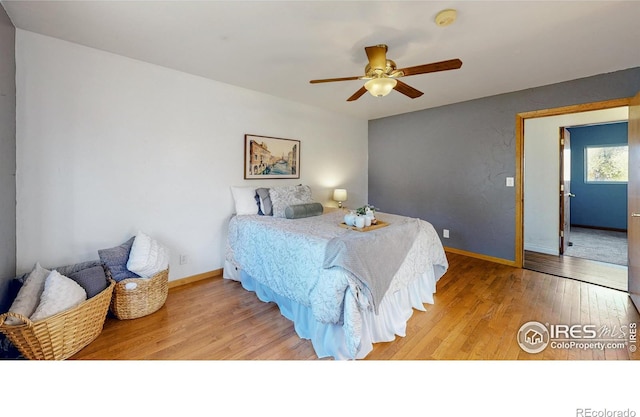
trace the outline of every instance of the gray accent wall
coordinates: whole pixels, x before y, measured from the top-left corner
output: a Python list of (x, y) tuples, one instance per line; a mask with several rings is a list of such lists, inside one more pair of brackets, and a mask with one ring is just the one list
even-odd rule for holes
[[(515, 122), (517, 113), (634, 96), (640, 89), (640, 67), (440, 107), (369, 121), (369, 202), (383, 211), (424, 219), (433, 224), (445, 246), (478, 254), (510, 261), (515, 261), (515, 187), (506, 187), (506, 177), (515, 177)], [(446, 239), (442, 237), (443, 229), (449, 229), (450, 237)]]
[(16, 270), (16, 184), (15, 180), (16, 166), (16, 118), (15, 55), (15, 27), (0, 4), (0, 312), (8, 311), (8, 286), (11, 279), (15, 276)]

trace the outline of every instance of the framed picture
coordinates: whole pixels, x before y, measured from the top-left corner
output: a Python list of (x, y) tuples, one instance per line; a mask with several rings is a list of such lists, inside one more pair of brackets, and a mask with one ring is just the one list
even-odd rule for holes
[(245, 138), (244, 179), (295, 179), (300, 178), (300, 141), (296, 140), (270, 137), (246, 134)]

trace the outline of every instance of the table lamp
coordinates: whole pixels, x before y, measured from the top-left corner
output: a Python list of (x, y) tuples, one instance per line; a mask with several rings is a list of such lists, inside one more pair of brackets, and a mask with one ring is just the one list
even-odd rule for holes
[(333, 196), (333, 200), (338, 202), (338, 207), (342, 209), (342, 202), (347, 200), (347, 190), (345, 189), (334, 189)]

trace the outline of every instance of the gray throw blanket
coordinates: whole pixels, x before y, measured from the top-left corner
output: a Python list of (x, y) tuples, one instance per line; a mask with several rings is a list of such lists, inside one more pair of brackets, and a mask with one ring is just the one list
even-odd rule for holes
[(407, 218), (402, 221), (393, 223), (386, 227), (365, 232), (351, 231), (329, 241), (326, 248), (323, 268), (327, 269), (335, 267), (342, 268), (350, 273), (363, 284), (367, 297), (373, 305), (375, 313), (378, 314), (378, 307), (396, 273), (406, 257), (416, 238), (419, 230), (419, 219)]

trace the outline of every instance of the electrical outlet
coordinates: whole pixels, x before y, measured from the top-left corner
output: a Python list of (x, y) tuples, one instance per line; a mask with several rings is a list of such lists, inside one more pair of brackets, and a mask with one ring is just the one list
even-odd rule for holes
[(185, 254), (181, 254), (179, 260), (179, 264), (182, 265), (187, 264), (188, 262), (188, 256)]
[(449, 230), (447, 229), (443, 229), (443, 238), (449, 238)]

